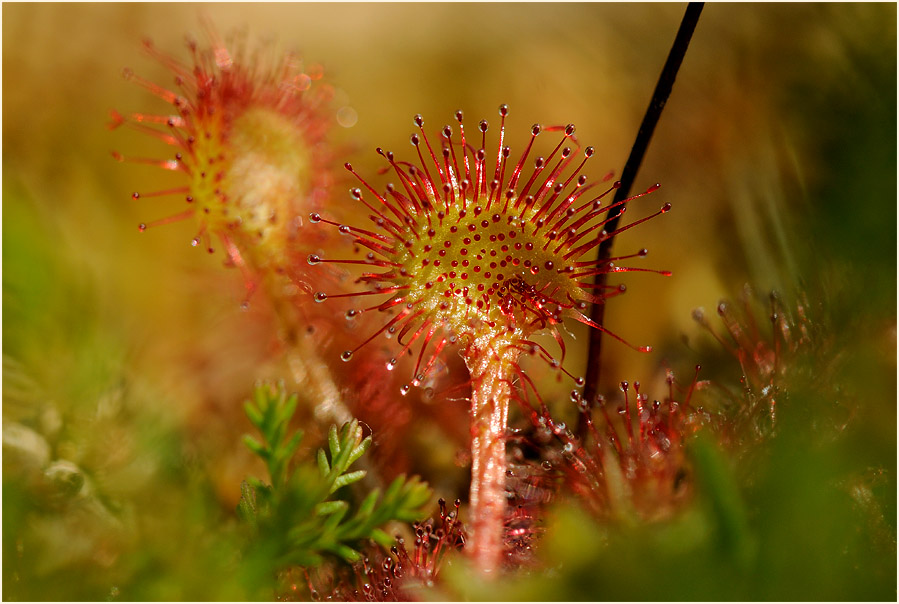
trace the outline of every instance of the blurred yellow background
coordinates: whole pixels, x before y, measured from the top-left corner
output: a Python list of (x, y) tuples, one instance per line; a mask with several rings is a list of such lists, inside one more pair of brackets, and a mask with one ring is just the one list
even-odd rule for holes
[[(334, 164), (340, 179), (347, 160), (380, 187), (378, 146), (411, 156), (412, 115), (421, 113), (434, 133), (461, 108), (469, 123), (483, 118), (498, 125), (497, 106), (508, 103), (507, 135), (515, 155), (527, 139), (530, 124), (576, 125), (579, 142), (597, 148), (587, 170), (592, 180), (622, 168), (683, 13), (683, 4), (408, 3), (222, 4), (42, 4), (3, 5), (4, 418), (35, 420), (28, 401), (54, 401), (65, 425), (97, 421), (99, 400), (138, 399), (192, 436), (201, 465), (216, 466), (218, 495), (231, 506), (249, 462), (236, 440), (247, 428), (239, 409), (254, 380), (278, 374), (267, 364), (266, 316), (238, 310), (243, 283), (237, 270), (222, 271), (222, 258), (189, 246), (197, 228), (191, 220), (138, 233), (137, 225), (182, 211), (180, 199), (130, 199), (133, 191), (148, 192), (182, 184), (178, 175), (113, 160), (113, 149), (132, 156), (169, 157), (171, 148), (126, 129), (108, 130), (109, 110), (166, 112), (165, 104), (121, 76), (125, 66), (151, 81), (170, 86), (171, 74), (141, 50), (141, 40), (150, 37), (158, 48), (187, 62), (186, 35), (204, 41), (201, 19), (207, 16), (222, 34), (245, 30), (250, 43), (267, 40), (322, 66), (335, 92), (334, 109), (352, 118), (333, 135), (345, 151)], [(698, 334), (690, 311), (736, 295), (744, 282), (760, 290), (796, 288), (796, 274), (813, 280), (820, 249), (842, 266), (856, 266), (860, 282), (874, 283), (883, 300), (886, 351), (895, 343), (895, 314), (889, 319), (895, 285), (895, 116), (896, 6), (891, 4), (711, 4), (706, 7), (633, 191), (661, 182), (661, 190), (632, 204), (628, 217), (645, 216), (670, 201), (673, 211), (619, 237), (615, 248), (622, 253), (650, 248), (640, 266), (673, 270), (671, 279), (642, 273), (622, 276), (629, 293), (608, 303), (605, 325), (634, 344), (654, 344), (656, 353), (642, 356), (609, 340), (604, 347), (606, 391), (622, 379), (656, 380), (669, 365), (689, 375), (695, 360), (680, 340)], [(566, 366), (581, 374), (583, 351), (574, 344)], [(338, 187), (334, 204), (347, 203), (349, 182)], [(834, 197), (825, 204), (816, 194), (823, 190)], [(585, 330), (573, 329), (579, 343), (585, 344)], [(94, 442), (96, 457), (110, 450)]]

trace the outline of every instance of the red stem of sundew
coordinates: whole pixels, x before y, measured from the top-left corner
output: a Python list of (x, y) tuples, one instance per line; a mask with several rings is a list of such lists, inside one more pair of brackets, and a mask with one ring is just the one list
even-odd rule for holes
[(503, 546), (503, 524), (506, 507), (505, 485), (506, 463), (506, 430), (511, 394), (511, 384), (520, 351), (507, 343), (486, 339), (471, 344), (463, 355), (470, 371), (472, 393), (471, 404), (472, 460), (469, 516), (471, 520), (470, 554), (479, 569), (489, 575), (495, 574), (500, 564)]

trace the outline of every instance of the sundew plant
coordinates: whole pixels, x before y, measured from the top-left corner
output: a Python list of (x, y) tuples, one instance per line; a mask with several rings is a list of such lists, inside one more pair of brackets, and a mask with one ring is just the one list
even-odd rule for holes
[(3, 597), (7, 600), (474, 600), (892, 600), (896, 593), (896, 7), (891, 5), (370, 4), (3, 5)]

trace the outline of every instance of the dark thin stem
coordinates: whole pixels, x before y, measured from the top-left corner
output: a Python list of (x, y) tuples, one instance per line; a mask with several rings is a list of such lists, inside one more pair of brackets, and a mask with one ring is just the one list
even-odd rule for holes
[[(630, 191), (664, 107), (671, 93), (676, 76), (688, 47), (703, 7), (703, 2), (692, 2), (688, 5), (675, 39), (654, 91), (621, 176), (621, 184), (614, 197), (615, 202), (622, 201), (630, 195)], [(596, 397), (599, 384), (602, 331), (593, 328), (590, 333), (584, 397), (591, 405)], [(596, 256), (601, 260), (610, 258), (614, 235), (601, 243)], [(598, 324), (603, 325), (605, 304), (592, 304), (590, 318)], [(624, 209), (623, 204), (617, 215), (609, 221), (605, 228), (606, 232), (613, 233), (617, 227), (619, 218)], [(594, 277), (594, 283), (605, 284), (606, 274), (599, 274)], [(578, 426), (578, 433), (583, 437), (586, 425), (581, 417)]]

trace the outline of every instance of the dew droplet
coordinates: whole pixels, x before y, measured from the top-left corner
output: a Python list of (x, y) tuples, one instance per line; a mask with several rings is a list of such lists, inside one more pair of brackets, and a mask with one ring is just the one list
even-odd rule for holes
[(138, 226), (138, 228), (139, 232), (143, 232), (147, 229), (147, 225), (144, 223), (140, 223)]
[(324, 302), (328, 297), (326, 293), (322, 292), (316, 292), (313, 297), (316, 302)]
[(315, 254), (310, 254), (307, 258), (307, 263), (310, 265), (316, 265), (320, 263), (321, 261), (321, 257)]
[(342, 353), (341, 354), (341, 358), (344, 362), (348, 361), (352, 358), (353, 354), (353, 351), (349, 350), (347, 350)]
[(405, 384), (401, 386), (400, 390), (400, 394), (404, 396), (405, 396), (409, 393), (410, 389), (411, 388), (409, 384)]

